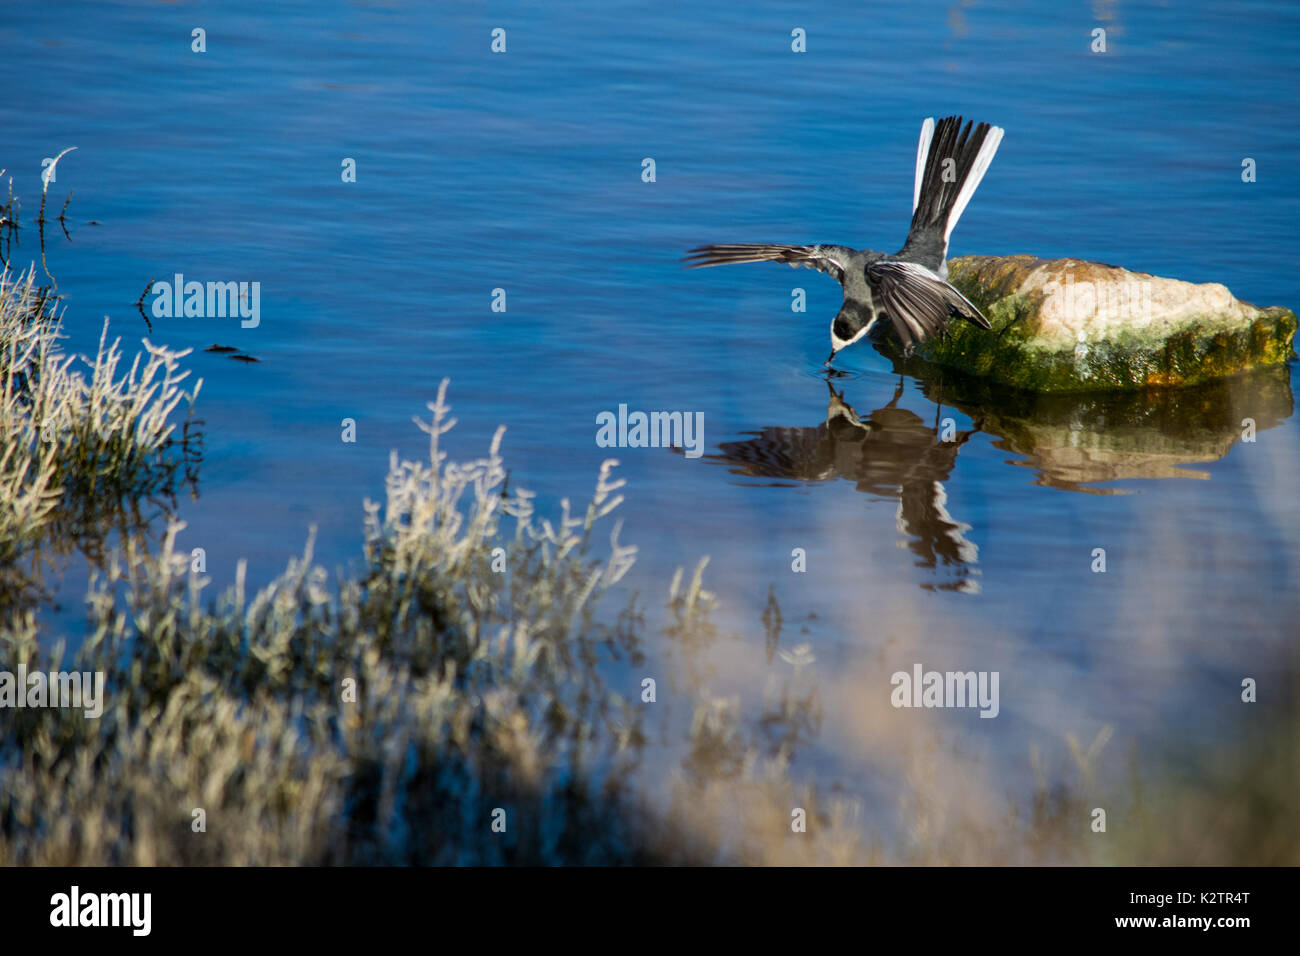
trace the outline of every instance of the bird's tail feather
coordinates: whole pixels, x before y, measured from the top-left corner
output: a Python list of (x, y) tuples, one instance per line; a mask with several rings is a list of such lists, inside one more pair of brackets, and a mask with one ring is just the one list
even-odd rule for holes
[(963, 130), (961, 116), (950, 116), (936, 123), (928, 118), (922, 128), (918, 149), (914, 195), (914, 214), (908, 239), (941, 229), (944, 245), (992, 161), (1004, 133), (1003, 129), (986, 123), (967, 122)]
[(914, 184), (914, 196), (913, 207), (914, 215), (919, 204), (920, 194), (925, 172), (927, 159), (935, 128), (935, 120), (931, 117), (924, 121), (918, 143)]

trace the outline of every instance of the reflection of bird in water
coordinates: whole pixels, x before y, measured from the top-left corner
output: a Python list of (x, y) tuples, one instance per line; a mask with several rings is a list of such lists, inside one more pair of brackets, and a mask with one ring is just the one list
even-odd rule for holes
[(901, 380), (891, 401), (863, 421), (828, 382), (830, 397), (825, 423), (812, 427), (767, 427), (748, 440), (720, 443), (720, 454), (707, 457), (728, 466), (732, 474), (790, 482), (826, 481), (841, 477), (854, 482), (858, 491), (899, 500), (897, 527), (905, 545), (918, 557), (918, 566), (934, 569), (942, 566), (957, 576), (954, 581), (933, 586), (951, 590), (976, 591), (976, 582), (969, 577), (978, 561), (978, 547), (963, 535), (971, 527), (954, 519), (947, 510), (944, 483), (952, 472), (959, 449), (979, 428), (954, 432), (947, 441), (940, 437), (937, 408), (935, 426), (928, 426), (917, 414), (896, 406), (904, 391)]

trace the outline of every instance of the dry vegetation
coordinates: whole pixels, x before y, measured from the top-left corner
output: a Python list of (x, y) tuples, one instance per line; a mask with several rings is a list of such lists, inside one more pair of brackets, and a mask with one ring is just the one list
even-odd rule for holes
[(179, 360), (188, 355), (144, 342), (145, 354), (137, 354), (126, 368), (119, 340), (108, 341), (106, 325), (93, 358), (66, 354), (61, 347), (62, 334), (56, 299), (48, 288), (37, 286), (33, 269), (24, 274), (0, 273), (0, 433), (5, 435), (0, 470), (0, 609), (15, 607), (33, 592), (34, 552), (61, 552), (70, 542), (95, 551), (112, 532), (140, 526), (138, 503), (156, 496), (170, 497), (182, 472), (195, 463), (200, 446), (192, 417), (178, 426), (175, 413), (183, 403), (192, 412), (201, 382), (186, 392), (181, 385), (190, 373), (180, 369)]
[[(0, 622), (0, 669), (104, 671), (107, 703), (98, 720), (72, 708), (0, 709), (0, 864), (991, 863), (1297, 861), (1292, 814), (1294, 738), (1261, 755), (1243, 755), (1240, 768), (1192, 800), (1132, 775), (1123, 793), (1105, 794), (1113, 819), (1146, 820), (1137, 838), (1090, 839), (1087, 810), (1103, 797), (1092, 768), (1105, 742), (1074, 746), (1068, 769), (1043, 775), (1033, 803), (1019, 808), (972, 775), (934, 774), (933, 754), (919, 746), (897, 787), (902, 827), (874, 826), (860, 802), (828, 789), (792, 762), (822, 726), (817, 666), (805, 648), (787, 652), (755, 709), (709, 693), (707, 680), (690, 677), (718, 641), (700, 568), (671, 582), (660, 645), (670, 647), (684, 677), (670, 702), (642, 703), (638, 668), (647, 645), (646, 615), (618, 584), (635, 558), (612, 523), (621, 485), (607, 461), (587, 506), (540, 517), (528, 492), (506, 488), (498, 433), (484, 459), (450, 462), (438, 442), (452, 425), (444, 385), (430, 411), (428, 460), (390, 462), (383, 504), (366, 502), (362, 573), (334, 578), (314, 563), (310, 543), (276, 580), (257, 590), (243, 581), (215, 598), (176, 543), (177, 522), (154, 547), (134, 533), (108, 554), (90, 594), (86, 640), (73, 654), (43, 638), (31, 610), (14, 610)], [(6, 444), (0, 479), (6, 561), (48, 533), (55, 515), (106, 493), (142, 494), (175, 469), (173, 415), (184, 400), (177, 354), (156, 348), (121, 375), (117, 346), (103, 343), (87, 377), (55, 349), (56, 326), (29, 278), (5, 283), (0, 301)], [(791, 832), (792, 809), (807, 810), (807, 833)], [(507, 571), (492, 570), (496, 548), (504, 549)], [(496, 809), (505, 810), (505, 833), (492, 828)], [(48, 420), (64, 438), (41, 441)], [(781, 615), (773, 601), (763, 617), (770, 627)]]

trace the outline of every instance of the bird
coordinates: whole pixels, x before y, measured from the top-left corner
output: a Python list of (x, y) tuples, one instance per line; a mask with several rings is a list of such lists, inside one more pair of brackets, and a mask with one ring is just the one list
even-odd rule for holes
[(987, 330), (992, 326), (975, 305), (946, 281), (946, 259), (950, 235), (990, 165), (1004, 134), (1004, 129), (983, 122), (976, 124), (959, 116), (947, 116), (936, 123), (932, 117), (923, 121), (917, 150), (913, 198), (913, 217), (904, 246), (894, 255), (837, 245), (741, 244), (713, 244), (690, 249), (684, 261), (689, 269), (770, 260), (816, 269), (836, 279), (843, 288), (843, 304), (830, 326), (832, 350), (825, 364), (829, 366), (841, 350), (863, 338), (883, 318), (888, 318), (908, 355), (929, 335), (945, 335), (951, 318), (961, 317)]

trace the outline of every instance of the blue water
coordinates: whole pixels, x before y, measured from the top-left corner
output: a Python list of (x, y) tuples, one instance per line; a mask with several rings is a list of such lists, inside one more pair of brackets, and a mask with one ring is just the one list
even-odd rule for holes
[[(895, 251), (907, 232), (916, 136), (923, 117), (960, 113), (1007, 129), (999, 154), (954, 235), (951, 253), (1068, 255), (1194, 281), (1217, 281), (1257, 305), (1300, 305), (1294, 225), (1300, 216), (1294, 64), (1300, 59), (1300, 6), (1285, 2), (1118, 5), (934, 3), (810, 10), (762, 0), (721, 9), (629, 1), (595, 5), (360, 3), (73, 3), (8, 5), (0, 19), (0, 161), (34, 216), (42, 159), (74, 144), (50, 190), (52, 204), (72, 190), (68, 240), (53, 241), (48, 261), (65, 299), (70, 348), (92, 349), (105, 316), (129, 345), (148, 333), (133, 304), (152, 278), (261, 282), (261, 325), (244, 330), (237, 319), (155, 319), (151, 341), (192, 348), (207, 442), (197, 500), (182, 500), (183, 548), (204, 547), (215, 588), (227, 586), (243, 557), (252, 582), (267, 582), (317, 525), (316, 557), (333, 569), (358, 553), (363, 497), (380, 498), (389, 449), (425, 453), (414, 424), (446, 376), (459, 425), (449, 440), (454, 455), (476, 457), (501, 423), (512, 481), (539, 491), (543, 508), (588, 495), (607, 450), (595, 445), (596, 414), (618, 408), (703, 412), (706, 457), (694, 461), (661, 449), (616, 449), (627, 484), (622, 540), (642, 549), (629, 584), (658, 601), (674, 568), (711, 555), (707, 579), (725, 620), (762, 655), (758, 615), (773, 586), (788, 616), (785, 642), (808, 641), (825, 670), (861, 673), (863, 697), (888, 694), (887, 674), (912, 665), (1003, 670), (1001, 720), (951, 719), (955, 733), (986, 738), (1010, 761), (1023, 759), (1027, 739), (1091, 736), (1106, 722), (1155, 753), (1175, 752), (1192, 737), (1236, 733), (1242, 676), (1272, 681), (1261, 722), (1275, 727), (1293, 713), (1300, 518), (1294, 364), (1281, 374), (1254, 444), (1223, 424), (1252, 415), (1255, 391), (1218, 395), (1207, 410), (1175, 402), (1124, 433), (1102, 412), (1021, 413), (1016, 422), (1131, 454), (1115, 482), (1068, 481), (1005, 432), (978, 431), (938, 466), (916, 450), (942, 417), (966, 431), (985, 408), (937, 403), (920, 380), (899, 375), (865, 342), (840, 356), (842, 397), (863, 420), (880, 411), (901, 437), (875, 458), (877, 479), (742, 474), (728, 457), (765, 429), (803, 429), (814, 444), (830, 398), (821, 369), (840, 292), (826, 276), (766, 264), (687, 273), (678, 262), (686, 248), (711, 241), (833, 242)], [(77, 635), (87, 571), (73, 561), (46, 616), (50, 627)], [(1173, 477), (1141, 456), (1154, 441), (1193, 477)], [(257, 365), (200, 350), (213, 342), (246, 350)], [(807, 290), (807, 313), (790, 312), (792, 288)], [(507, 52), (490, 52), (492, 28), (506, 29)], [(1089, 50), (1097, 26), (1108, 30), (1105, 55)], [(807, 30), (807, 53), (791, 52), (793, 28)], [(29, 228), (15, 265), (37, 257)], [(207, 52), (191, 52), (193, 28), (206, 29)], [(356, 443), (340, 441), (342, 419), (356, 420)], [(1092, 572), (1094, 548), (1107, 550), (1107, 573)], [(357, 182), (341, 182), (343, 159), (356, 160)], [(1257, 182), (1241, 181), (1244, 158), (1255, 159)], [(806, 552), (807, 572), (791, 571), (793, 549)], [(642, 182), (642, 159), (655, 159), (656, 181)], [(506, 289), (507, 311), (491, 310), (495, 288)], [(847, 715), (853, 687), (831, 701)]]

